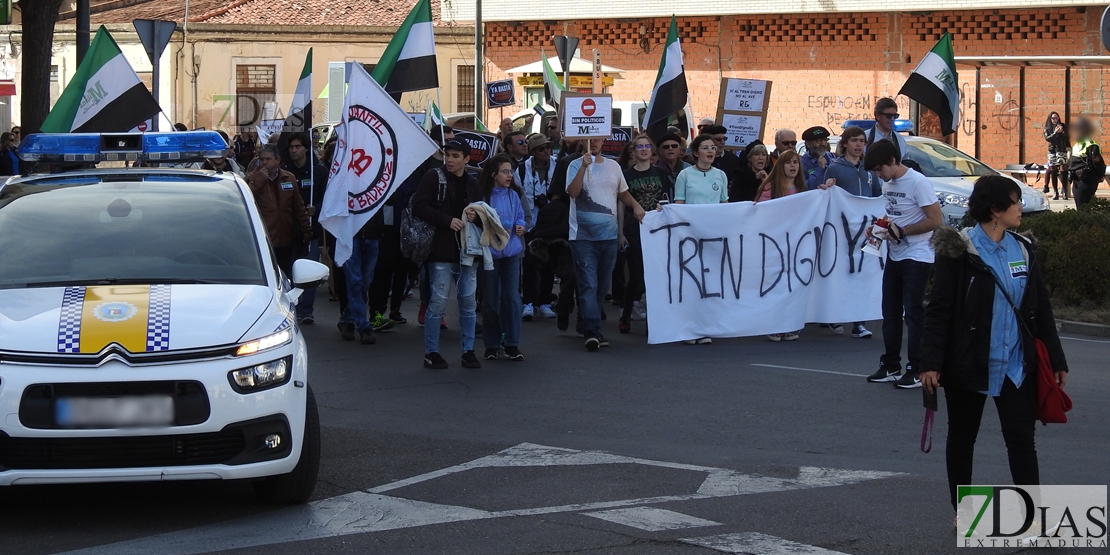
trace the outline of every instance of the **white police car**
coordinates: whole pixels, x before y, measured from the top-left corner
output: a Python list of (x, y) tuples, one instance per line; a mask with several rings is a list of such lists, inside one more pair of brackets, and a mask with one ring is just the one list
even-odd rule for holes
[[(295, 263), (291, 282), (278, 270), (249, 187), (233, 174), (170, 168), (82, 169), (10, 179), (0, 187), (0, 485), (147, 480), (251, 479), (259, 498), (273, 503), (306, 502), (315, 487), (320, 454), (318, 411), (309, 385), (307, 349), (292, 310), (303, 286), (327, 279), (327, 267), (305, 259)], [(19, 146), (23, 159), (53, 165), (130, 160), (174, 163), (224, 155), (227, 143), (215, 132), (31, 135)]]

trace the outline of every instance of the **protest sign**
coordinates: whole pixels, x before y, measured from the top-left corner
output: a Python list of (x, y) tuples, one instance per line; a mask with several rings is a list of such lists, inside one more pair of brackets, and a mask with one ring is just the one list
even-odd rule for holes
[(515, 90), (512, 79), (498, 81), (486, 82), (487, 106), (490, 108), (516, 105)]
[(728, 129), (725, 148), (733, 150), (742, 149), (755, 140), (762, 138), (765, 128), (772, 85), (772, 81), (724, 77), (721, 81), (718, 107), (716, 117), (717, 121)]
[(493, 157), (497, 151), (497, 138), (495, 134), (468, 130), (455, 130), (455, 138), (464, 142), (470, 146), (471, 150), (469, 166), (473, 168), (481, 168), (487, 160)]
[(591, 94), (562, 92), (561, 97), (561, 108), (559, 112), (563, 120), (563, 134), (565, 138), (575, 139), (590, 138), (603, 138), (608, 139), (612, 134), (613, 121), (612, 96), (605, 94)]
[(731, 146), (739, 148), (761, 138), (763, 130), (763, 123), (765, 119), (762, 115), (750, 115), (725, 112), (720, 119), (721, 125), (727, 129), (726, 146)]
[(634, 129), (630, 126), (613, 126), (612, 133), (609, 138), (604, 141), (601, 152), (602, 155), (613, 158), (618, 158), (628, 142), (632, 140)]
[(649, 344), (664, 343), (704, 337), (736, 337), (788, 332), (803, 328), (806, 323), (851, 322), (881, 319), (882, 259), (861, 252), (866, 228), (876, 218), (885, 215), (885, 200), (852, 196), (838, 187), (827, 190), (814, 190), (756, 204), (748, 202), (707, 205), (666, 205), (662, 211), (650, 211), (640, 224), (648, 304)]
[(264, 120), (259, 120), (256, 126), (256, 131), (260, 140), (263, 144), (267, 143), (272, 135), (281, 133), (285, 123), (285, 119), (262, 119)]

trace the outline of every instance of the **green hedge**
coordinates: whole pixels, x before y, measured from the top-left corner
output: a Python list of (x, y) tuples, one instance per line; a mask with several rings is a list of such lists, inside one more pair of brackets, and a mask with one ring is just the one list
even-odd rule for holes
[(1110, 299), (1110, 199), (1094, 199), (1081, 210), (1066, 210), (1062, 212), (1051, 212), (1025, 218), (1019, 231), (1030, 233), (1037, 242), (1040, 261), (1047, 285), (1053, 297), (1059, 301), (1070, 305), (1103, 304)]

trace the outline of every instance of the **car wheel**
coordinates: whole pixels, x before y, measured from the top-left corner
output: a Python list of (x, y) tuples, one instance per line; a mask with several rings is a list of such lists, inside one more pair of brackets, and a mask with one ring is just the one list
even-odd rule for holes
[(305, 429), (300, 459), (291, 473), (271, 477), (252, 483), (253, 488), (258, 499), (264, 502), (274, 504), (299, 504), (307, 502), (315, 488), (319, 468), (321, 445), (318, 410), (312, 389), (308, 386), (307, 395)]

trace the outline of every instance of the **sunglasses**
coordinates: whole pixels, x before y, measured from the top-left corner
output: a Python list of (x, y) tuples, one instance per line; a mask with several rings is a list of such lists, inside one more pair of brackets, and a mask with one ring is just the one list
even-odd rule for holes
[(641, 150), (648, 150), (652, 148), (650, 144), (636, 144), (634, 149)]
[(665, 149), (675, 149), (679, 148), (679, 144), (670, 143), (669, 144), (665, 144), (660, 146), (660, 148)]
[(545, 145), (538, 146), (530, 150), (536, 151), (537, 150), (551, 150), (552, 146), (549, 144), (543, 144)]
[(895, 119), (899, 118), (900, 114), (896, 113), (881, 113), (878, 115), (891, 119)]
[(522, 139), (521, 140), (517, 140), (516, 143), (518, 145), (524, 145), (528, 142), (526, 140)]

